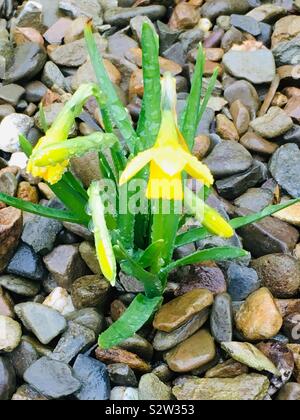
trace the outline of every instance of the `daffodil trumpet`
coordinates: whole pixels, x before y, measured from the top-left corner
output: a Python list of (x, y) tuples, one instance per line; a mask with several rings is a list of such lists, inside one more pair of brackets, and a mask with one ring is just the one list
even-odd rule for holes
[(33, 152), (32, 159), (36, 167), (54, 166), (74, 157), (79, 157), (89, 152), (99, 152), (104, 149), (112, 147), (118, 140), (114, 134), (105, 134), (100, 132), (96, 132), (88, 136), (75, 138), (58, 143), (51, 144)]
[(194, 156), (190, 153), (187, 145), (178, 127), (176, 111), (176, 80), (168, 72), (162, 80), (162, 121), (158, 136), (154, 147), (138, 154), (127, 166), (120, 179), (120, 185), (125, 184), (146, 166), (150, 163), (150, 174), (149, 181), (146, 193), (147, 198), (152, 199), (183, 200), (183, 188), (182, 173), (184, 171), (191, 176), (201, 181), (209, 187), (213, 184), (213, 177), (208, 167), (202, 163)]
[(117, 272), (116, 260), (113, 249), (110, 233), (107, 227), (105, 216), (105, 209), (100, 195), (101, 191), (99, 182), (93, 181), (88, 191), (89, 200), (88, 205), (92, 220), (96, 251), (101, 270), (105, 278), (114, 286), (115, 284)]
[(214, 209), (209, 206), (199, 197), (188, 188), (185, 188), (185, 205), (188, 211), (191, 212), (202, 225), (207, 228), (208, 231), (213, 234), (225, 238), (229, 238), (234, 235), (234, 231), (230, 224)]
[(94, 96), (101, 106), (105, 100), (105, 99), (99, 88), (96, 84), (91, 83), (82, 85), (65, 105), (53, 124), (45, 134), (45, 136), (41, 138), (35, 147), (27, 165), (27, 172), (31, 174), (35, 177), (40, 177), (49, 182), (49, 184), (55, 184), (61, 179), (69, 164), (69, 158), (60, 161), (59, 163), (42, 166), (40, 165), (36, 165), (35, 156), (41, 156), (45, 148), (58, 143), (66, 141), (77, 117), (81, 114), (84, 105), (90, 96)]

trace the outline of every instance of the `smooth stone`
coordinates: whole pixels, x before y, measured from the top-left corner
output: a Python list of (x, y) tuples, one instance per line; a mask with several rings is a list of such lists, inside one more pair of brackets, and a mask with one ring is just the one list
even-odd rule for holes
[(94, 26), (99, 27), (103, 24), (102, 13), (103, 13), (102, 8), (102, 4), (97, 0), (76, 0), (76, 3), (72, 0), (64, 0), (59, 2), (59, 6), (62, 11), (73, 19), (75, 19), (81, 16), (84, 16), (94, 20)]
[(262, 162), (255, 160), (253, 164), (249, 169), (244, 172), (233, 175), (227, 178), (222, 179), (217, 181), (216, 185), (219, 195), (225, 198), (230, 200), (234, 199), (239, 196), (245, 192), (250, 188), (262, 183), (267, 180), (268, 176), (268, 171), (266, 167)]
[(108, 400), (110, 396), (110, 385), (108, 371), (106, 365), (92, 358), (83, 355), (79, 355), (76, 360), (73, 367), (75, 377), (79, 380), (82, 385), (79, 391), (75, 393), (75, 397), (79, 400), (85, 401), (90, 400), (99, 401)]
[(0, 210), (0, 273), (5, 269), (18, 245), (20, 236), (21, 236), (23, 225), (23, 218), (22, 213), (20, 210), (10, 207)]
[(16, 389), (16, 377), (14, 369), (11, 363), (7, 358), (0, 356), (0, 401), (5, 401), (10, 400)]
[(290, 41), (291, 40), (299, 35), (300, 35), (300, 31), (299, 27), (300, 23), (300, 17), (296, 15), (290, 15), (280, 19), (276, 22), (274, 26), (274, 30), (272, 36), (272, 47), (274, 47), (282, 42)]
[(0, 122), (6, 117), (16, 112), (14, 107), (10, 105), (4, 104), (5, 105), (0, 105)]
[(59, 286), (66, 289), (66, 290), (70, 290), (75, 280), (83, 276), (87, 273), (87, 268), (79, 253), (79, 245), (61, 245), (57, 247), (49, 254), (44, 257), (44, 262), (47, 268)]
[(22, 340), (20, 344), (9, 356), (9, 358), (15, 370), (17, 376), (22, 379), (25, 372), (31, 365), (37, 361), (40, 357), (38, 353), (31, 343), (24, 340)]
[(7, 290), (18, 295), (28, 297), (33, 297), (37, 295), (39, 293), (40, 289), (40, 284), (34, 281), (31, 281), (27, 279), (11, 275), (4, 275), (0, 276), (0, 286), (1, 286)]
[(279, 43), (272, 51), (274, 58), (276, 62), (276, 66), (278, 67), (286, 65), (296, 65), (300, 64), (300, 36), (298, 36), (289, 41)]
[(97, 159), (97, 153), (91, 152), (79, 157), (75, 157), (71, 159), (71, 166), (72, 170), (87, 189), (92, 181), (99, 180), (101, 179), (101, 175)]
[(257, 272), (262, 285), (270, 290), (274, 297), (279, 298), (291, 298), (296, 297), (300, 289), (300, 264), (298, 260), (289, 255), (281, 254), (273, 254), (264, 256), (252, 261), (251, 265)]
[(65, 222), (63, 224), (66, 229), (70, 232), (82, 238), (87, 241), (94, 242), (94, 238), (92, 233), (89, 230), (89, 229), (81, 225), (73, 223)]
[(151, 361), (153, 357), (153, 347), (151, 343), (144, 338), (137, 334), (134, 334), (133, 336), (125, 340), (121, 343), (120, 342), (119, 347), (132, 353), (136, 354), (141, 358), (148, 361)]
[(164, 17), (166, 10), (165, 6), (161, 5), (153, 5), (151, 6), (142, 7), (124, 8), (112, 8), (105, 11), (104, 18), (104, 22), (113, 26), (123, 27), (130, 23), (131, 19), (137, 16), (146, 16), (152, 20), (158, 20)]
[(157, 21), (157, 25), (160, 41), (160, 52), (162, 53), (167, 50), (175, 44), (179, 37), (180, 32), (177, 30), (172, 29), (167, 25), (161, 21)]
[(26, 93), (25, 99), (29, 102), (37, 103), (40, 102), (47, 92), (47, 88), (42, 82), (38, 81), (33, 81), (25, 85)]
[(57, 65), (50, 61), (48, 61), (45, 65), (42, 76), (42, 82), (50, 89), (55, 85), (62, 89), (66, 89), (66, 84), (64, 75), (63, 74), (57, 66)]
[(16, 193), (18, 186), (18, 182), (16, 177), (13, 173), (5, 172), (7, 173), (2, 173), (0, 176), (0, 192), (9, 195), (9, 196), (14, 197)]
[(0, 351), (4, 351), (4, 352), (8, 353), (12, 352), (15, 348), (17, 348), (21, 340), (22, 332), (20, 324), (11, 318), (4, 316), (0, 316)]
[(36, 253), (44, 255), (50, 252), (53, 248), (58, 234), (62, 229), (62, 223), (56, 220), (50, 220), (46, 218), (38, 216), (35, 216), (25, 223), (24, 228), (22, 235), (22, 241), (26, 243), (32, 247)]
[(276, 400), (283, 401), (294, 401), (299, 400), (300, 402), (300, 384), (296, 383), (292, 382), (294, 383), (289, 383), (287, 384), (282, 388), (277, 396)]
[(28, 115), (12, 113), (3, 119), (0, 124), (0, 149), (6, 152), (12, 153), (16, 152), (20, 150), (19, 140), (19, 136), (24, 134), (25, 138), (33, 126), (33, 119), (27, 116)]
[(214, 359), (216, 355), (216, 348), (212, 337), (207, 330), (201, 330), (168, 352), (165, 356), (165, 360), (172, 371), (179, 373), (189, 372), (202, 367), (206, 365)]
[[(267, 217), (261, 221), (253, 223), (251, 226), (246, 226), (242, 228), (238, 229), (238, 234), (242, 237), (244, 248), (251, 252), (254, 257), (259, 257), (273, 253), (291, 253), (295, 248), (299, 238), (299, 232), (293, 227), (284, 222), (273, 217)], [(245, 216), (252, 213), (246, 209), (236, 209), (236, 215), (241, 216)]]
[(13, 401), (48, 401), (49, 399), (44, 396), (34, 389), (28, 385), (22, 385), (22, 386), (18, 388), (12, 398)]
[(249, 295), (260, 288), (260, 281), (258, 275), (254, 269), (238, 264), (234, 262), (230, 262), (227, 270), (228, 292), (231, 297), (233, 301), (242, 301), (246, 299)]
[(255, 374), (251, 374), (249, 375), (242, 375), (236, 378), (228, 378), (222, 379), (218, 378), (210, 379), (191, 378), (186, 380), (182, 385), (175, 386), (172, 391), (177, 400), (209, 400), (214, 401), (223, 400), (240, 401), (242, 400), (247, 401), (264, 400), (268, 392), (269, 386), (269, 381), (266, 376)]
[(126, 387), (114, 387), (111, 392), (110, 399), (112, 401), (132, 401), (139, 400), (138, 388)]
[(256, 90), (252, 84), (244, 80), (240, 80), (233, 83), (226, 87), (224, 91), (224, 98), (229, 102), (230, 106), (237, 100), (240, 100), (243, 105), (249, 110), (251, 118), (254, 119), (260, 106), (260, 101)]
[[(72, 67), (70, 68), (82, 66), (86, 62), (88, 55), (85, 44), (85, 40), (81, 39), (55, 48), (49, 51), (49, 57), (57, 66)], [(99, 53), (104, 53), (107, 47), (107, 41), (98, 34), (94, 37), (96, 42)]]
[(6, 317), (13, 318), (15, 317), (14, 310), (14, 303), (12, 299), (8, 293), (4, 291), (4, 290), (0, 285), (0, 316), (4, 316)]
[(213, 301), (213, 294), (207, 290), (201, 289), (195, 289), (181, 296), (162, 306), (155, 316), (153, 325), (158, 331), (171, 332), (184, 324), (196, 314), (200, 312), (204, 309), (212, 305)]
[(238, 100), (234, 102), (233, 102), (230, 108), (230, 112), (233, 118), (234, 123), (239, 135), (245, 134), (245, 133), (248, 129), (250, 122), (250, 115), (248, 110), (244, 104), (239, 100)]
[(215, 147), (211, 153), (203, 162), (208, 166), (212, 173), (217, 179), (236, 174), (237, 173), (248, 170), (251, 166), (253, 162), (253, 159), (250, 153), (242, 146), (238, 143), (234, 141), (227, 141), (222, 142), (215, 146)]
[(96, 275), (90, 275), (79, 278), (72, 284), (71, 294), (74, 305), (78, 309), (89, 307), (96, 307), (102, 304), (106, 301), (110, 287), (110, 285), (106, 279), (102, 276)]
[(263, 116), (256, 119), (249, 124), (255, 132), (259, 135), (265, 138), (270, 139), (275, 138), (279, 136), (284, 134), (293, 127), (293, 122), (291, 118), (281, 108), (277, 107), (271, 107), (267, 113)]
[(60, 312), (63, 316), (67, 316), (75, 311), (75, 309), (73, 305), (71, 297), (65, 289), (59, 287), (55, 287), (51, 292), (49, 296), (44, 300), (43, 305), (47, 306)]
[(80, 254), (82, 258), (85, 262), (91, 271), (95, 274), (102, 275), (99, 263), (97, 258), (95, 246), (91, 243), (87, 241), (85, 241), (80, 244), (79, 249)]
[(255, 19), (250, 16), (246, 16), (234, 14), (232, 14), (231, 17), (231, 24), (235, 27), (242, 30), (243, 31), (251, 34), (256, 37), (257, 36), (261, 34), (261, 30), (259, 24)]
[(254, 212), (258, 212), (262, 210), (273, 203), (273, 195), (271, 191), (267, 189), (263, 188), (251, 188), (248, 190), (234, 201), (234, 204), (238, 207), (245, 208), (250, 210)]
[(143, 375), (141, 378), (138, 389), (139, 391), (139, 400), (153, 401), (172, 400), (172, 393), (171, 388), (163, 383), (157, 376), (152, 373), (148, 373), (150, 374)]
[(125, 364), (117, 363), (106, 366), (108, 370), (110, 381), (114, 384), (118, 386), (129, 386), (136, 387), (138, 384), (135, 374), (131, 368)]
[(239, 362), (244, 364), (253, 369), (260, 372), (265, 371), (269, 372), (276, 376), (281, 376), (279, 371), (269, 358), (264, 355), (264, 353), (259, 350), (253, 345), (249, 343), (233, 342), (224, 342), (221, 346), (223, 350), (227, 352), (233, 359)]
[(42, 394), (50, 398), (57, 399), (65, 397), (75, 393), (81, 386), (80, 382), (75, 378), (73, 372), (70, 367), (66, 364), (44, 357), (43, 357), (36, 362), (25, 372), (24, 377), (25, 381)]
[(156, 31), (155, 27), (151, 20), (146, 16), (140, 15), (142, 16), (137, 16), (131, 19), (130, 22), (130, 27), (133, 35), (136, 40), (140, 43), (142, 39), (142, 30), (144, 23), (146, 23), (155, 31)]
[(203, 309), (200, 313), (193, 316), (193, 317), (180, 327), (173, 331), (168, 333), (161, 331), (157, 331), (153, 341), (153, 346), (156, 351), (165, 351), (170, 349), (189, 338), (205, 324), (209, 317), (209, 309)]
[(235, 316), (237, 329), (245, 336), (245, 338), (251, 341), (269, 339), (274, 337), (281, 329), (283, 322), (281, 314), (271, 293), (267, 288), (261, 288), (250, 295)]
[(276, 144), (264, 139), (260, 136), (256, 134), (253, 132), (248, 132), (240, 139), (240, 143), (248, 150), (255, 153), (266, 155), (271, 155), (277, 150), (279, 146)]
[(43, 279), (45, 272), (42, 262), (39, 256), (35, 253), (31, 247), (26, 244), (22, 243), (18, 248), (16, 252), (10, 262), (7, 268), (7, 273), (14, 275), (27, 278), (32, 280), (39, 281)]
[(241, 375), (246, 374), (247, 374), (249, 370), (247, 366), (234, 360), (235, 359), (229, 359), (228, 361), (221, 363), (214, 367), (208, 370), (205, 375), (205, 378), (235, 378)]
[(243, 14), (248, 12), (250, 8), (250, 3), (246, 0), (209, 0), (205, 2), (204, 6), (202, 6), (201, 11), (202, 16), (212, 20), (216, 19), (219, 15), (230, 15), (234, 13)]
[(210, 324), (211, 332), (215, 340), (219, 343), (228, 341), (232, 341), (233, 331), (233, 318), (232, 301), (230, 295), (227, 293), (216, 295), (212, 309), (210, 320)]
[(217, 133), (222, 139), (227, 140), (232, 140), (238, 141), (239, 139), (239, 135), (235, 126), (233, 122), (223, 114), (218, 114), (216, 118), (216, 131)]
[(8, 69), (5, 75), (4, 79), (6, 83), (12, 83), (21, 80), (25, 80), (32, 79), (41, 71), (45, 64), (47, 55), (44, 49), (38, 44), (27, 42), (29, 43), (22, 44), (16, 47), (14, 51), (14, 57), (12, 65)]
[(78, 354), (87, 350), (91, 346), (95, 343), (96, 339), (95, 333), (91, 330), (75, 322), (69, 321), (67, 330), (63, 334), (53, 352), (51, 358), (62, 362), (67, 363), (71, 362)]
[(25, 89), (21, 86), (14, 84), (9, 84), (11, 85), (7, 85), (0, 87), (0, 103), (9, 104), (13, 106), (16, 106), (19, 102), (22, 97), (25, 93)]
[[(117, 32), (108, 38), (108, 52), (112, 55), (121, 58), (125, 58), (125, 56), (131, 48), (138, 48), (139, 44), (133, 39), (125, 34), (121, 32)], [(131, 73), (132, 73), (134, 68), (136, 71), (136, 67), (133, 66), (132, 69)]]
[(92, 330), (97, 336), (103, 331), (104, 327), (104, 319), (103, 315), (99, 314), (95, 308), (86, 308), (78, 311), (74, 311), (74, 312), (65, 316), (67, 320), (76, 322), (78, 324), (88, 328)]
[[(289, 315), (284, 318), (283, 329), (283, 331), (286, 337), (288, 337), (290, 343), (293, 343), (300, 344), (299, 324), (300, 318), (300, 314), (298, 313), (294, 313)], [(297, 362), (297, 360), (294, 361)]]
[[(300, 204), (298, 203), (295, 204), (275, 213), (274, 216), (275, 217), (279, 219), (295, 226), (300, 226), (300, 222), (299, 215)], [(283, 197), (281, 201), (282, 204), (290, 200), (288, 197)]]
[(295, 144), (287, 144), (280, 147), (273, 155), (269, 165), (271, 173), (273, 177), (282, 188), (288, 192), (288, 194), (297, 199), (300, 195), (300, 152), (298, 146)]
[(142, 373), (148, 373), (151, 369), (150, 364), (145, 361), (135, 354), (123, 349), (117, 347), (110, 349), (102, 349), (98, 347), (95, 353), (97, 359), (107, 364), (116, 363), (123, 363), (128, 365), (132, 369)]
[(26, 302), (27, 303), (22, 303), (15, 306), (15, 310), (18, 316), (21, 320), (24, 325), (28, 330), (32, 331), (42, 344), (48, 344), (55, 338), (59, 335), (66, 330), (67, 326), (66, 320), (60, 313), (55, 310), (44, 305), (38, 303)]
[(259, 22), (269, 22), (271, 21), (278, 16), (280, 16), (286, 14), (286, 9), (283, 7), (279, 5), (269, 3), (271, 4), (264, 4), (254, 8), (247, 13), (247, 16), (249, 16), (253, 18)]
[[(267, 49), (258, 49), (260, 50), (248, 51), (241, 51), (231, 50), (226, 53), (223, 58), (223, 63), (225, 67), (225, 70), (233, 76), (239, 79), (244, 79), (255, 84), (270, 83), (274, 79), (276, 72), (276, 67), (272, 52)], [(255, 63), (262, 63), (259, 67)]]

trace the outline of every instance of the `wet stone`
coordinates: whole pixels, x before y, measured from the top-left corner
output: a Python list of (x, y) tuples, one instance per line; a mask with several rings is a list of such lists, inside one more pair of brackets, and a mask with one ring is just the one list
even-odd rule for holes
[(112, 8), (107, 10), (104, 15), (104, 22), (113, 26), (122, 27), (127, 25), (130, 21), (134, 17), (143, 15), (148, 17), (152, 20), (156, 20), (160, 19), (165, 15), (166, 11), (165, 6), (155, 5), (151, 6), (142, 7), (126, 8)]
[(90, 276), (85, 276), (78, 279), (74, 282), (72, 287), (71, 292), (72, 299), (74, 304), (77, 309), (81, 309), (87, 307), (96, 307), (104, 303), (108, 296), (108, 292), (110, 288), (108, 281), (102, 276), (96, 275), (92, 275)]
[(231, 341), (233, 334), (233, 317), (232, 304), (231, 297), (227, 294), (220, 294), (215, 297), (210, 320), (210, 325), (212, 334), (215, 340), (220, 343), (226, 341)]
[[(75, 378), (73, 372), (70, 367), (66, 364), (44, 357), (43, 357), (36, 362), (25, 372), (24, 377), (25, 381), (42, 394), (50, 398), (57, 399), (71, 395), (78, 391), (81, 386), (80, 382)], [(40, 375), (42, 371), (44, 375)]]
[(153, 356), (153, 347), (149, 341), (137, 334), (134, 334), (133, 336), (123, 341), (119, 346), (123, 349), (136, 354), (143, 359), (149, 361), (151, 361)]
[(115, 401), (134, 401), (139, 400), (139, 398), (138, 389), (136, 388), (120, 386), (117, 386), (112, 389), (110, 397), (110, 400)]
[(247, 366), (241, 363), (236, 361), (233, 359), (229, 359), (228, 361), (221, 363), (214, 367), (208, 370), (205, 375), (206, 378), (234, 378), (244, 374), (247, 374), (249, 370)]
[(23, 378), (25, 372), (31, 365), (37, 361), (40, 357), (38, 353), (31, 343), (24, 340), (22, 340), (20, 344), (9, 356), (9, 358), (14, 368), (16, 373), (19, 378)]
[(22, 240), (33, 248), (35, 252), (43, 255), (48, 253), (53, 249), (56, 238), (58, 234), (62, 229), (62, 225), (61, 222), (55, 220), (51, 220), (39, 216), (35, 216), (25, 224), (22, 236)]
[(45, 271), (44, 267), (40, 258), (28, 244), (22, 243), (21, 244), (12, 258), (7, 268), (7, 273), (14, 275), (27, 278), (36, 281), (41, 281), (45, 275)]
[(69, 363), (73, 358), (81, 352), (83, 352), (95, 343), (96, 339), (95, 333), (90, 329), (78, 324), (75, 322), (70, 321), (68, 324), (68, 328), (64, 334), (63, 334), (53, 352), (51, 358), (65, 363)]
[(242, 301), (246, 299), (249, 295), (255, 291), (260, 288), (260, 281), (257, 274), (255, 270), (238, 264), (234, 262), (231, 262), (227, 270), (228, 292), (231, 297), (233, 301)]
[(107, 366), (108, 371), (111, 382), (118, 386), (129, 386), (136, 387), (138, 383), (135, 374), (131, 368), (125, 364), (117, 363), (116, 364), (112, 364)]
[(130, 368), (139, 372), (147, 373), (151, 370), (150, 365), (135, 354), (125, 350), (117, 348), (112, 348), (108, 350), (104, 350), (99, 348), (96, 351), (96, 358), (101, 361), (108, 364), (115, 363), (122, 363), (127, 364)]
[(166, 400), (170, 400), (172, 396), (171, 388), (162, 382), (157, 376), (152, 373), (143, 375), (140, 381), (139, 386), (139, 400), (157, 401)]
[(23, 222), (22, 211), (10, 207), (0, 210), (0, 273), (4, 270), (18, 245), (22, 230)]
[(110, 395), (110, 385), (108, 372), (106, 366), (102, 363), (92, 358), (83, 355), (79, 355), (76, 360), (73, 367), (75, 377), (79, 380), (82, 385), (79, 391), (75, 393), (75, 397), (79, 400), (85, 401), (88, 400), (108, 400)]
[(29, 297), (33, 297), (37, 295), (40, 290), (40, 284), (34, 281), (31, 281), (27, 279), (11, 275), (3, 275), (1, 276), (0, 277), (0, 286), (1, 286), (7, 290), (21, 296)]
[(98, 336), (103, 329), (104, 325), (104, 319), (102, 315), (94, 308), (86, 308), (74, 312), (70, 314), (66, 315), (66, 319), (70, 321), (73, 321), (80, 325), (84, 326), (93, 331)]

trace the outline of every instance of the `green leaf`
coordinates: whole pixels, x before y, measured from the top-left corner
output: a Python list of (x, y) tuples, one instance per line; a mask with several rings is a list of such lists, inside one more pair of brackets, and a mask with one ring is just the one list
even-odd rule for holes
[(39, 117), (42, 129), (45, 134), (47, 132), (49, 127), (48, 126), (44, 110), (43, 104), (41, 103), (39, 107)]
[(87, 201), (88, 200), (88, 196), (87, 193), (82, 184), (71, 172), (68, 171), (63, 175), (62, 180), (67, 183), (76, 191)]
[(116, 256), (121, 262), (121, 266), (124, 271), (129, 275), (134, 277), (143, 283), (145, 289), (146, 295), (150, 298), (162, 295), (163, 291), (161, 282), (157, 276), (143, 269), (139, 262), (135, 260), (130, 255), (120, 243), (114, 247)]
[(188, 100), (186, 109), (184, 115), (183, 123), (181, 129), (183, 135), (190, 150), (194, 149), (193, 148), (195, 135), (198, 127), (199, 121), (200, 102), (202, 89), (202, 82), (204, 70), (205, 60), (205, 56), (203, 50), (201, 43), (198, 51), (198, 55), (194, 73), (193, 78), (191, 90)]
[(85, 30), (85, 37), (88, 50), (95, 73), (100, 87), (104, 93), (106, 98), (106, 105), (110, 114), (125, 140), (131, 153), (134, 153), (136, 143), (138, 139), (133, 127), (127, 111), (124, 107), (116, 92), (112, 83), (106, 71), (102, 58), (99, 53), (92, 31), (91, 25), (86, 25)]
[(199, 124), (207, 107), (208, 103), (214, 89), (218, 76), (219, 73), (218, 68), (216, 68), (211, 78), (204, 98), (201, 104), (201, 105), (198, 116), (198, 124)]
[[(151, 148), (155, 142), (159, 132), (161, 121), (161, 90), (160, 73), (159, 54), (158, 37), (151, 25), (149, 23), (145, 22), (142, 29), (142, 43), (143, 65), (144, 92), (143, 101), (143, 110), (141, 118), (144, 118), (143, 130), (140, 134), (139, 151)], [(142, 124), (137, 124), (141, 126)]]
[[(294, 199), (284, 203), (276, 205), (272, 205), (267, 207), (260, 212), (251, 214), (243, 217), (239, 217), (232, 220), (228, 223), (235, 229), (238, 229), (245, 226), (259, 221), (279, 211), (289, 207), (299, 202), (300, 202), (300, 198)], [(206, 228), (196, 228), (184, 233), (177, 236), (176, 241), (176, 248), (193, 242), (200, 241), (212, 235)]]
[(31, 144), (26, 138), (23, 134), (19, 135), (19, 141), (21, 149), (24, 152), (28, 158), (31, 156), (33, 149), (32, 145)]
[(198, 251), (188, 256), (178, 260), (172, 263), (161, 271), (164, 273), (168, 273), (176, 268), (184, 266), (193, 264), (197, 264), (206, 261), (221, 261), (229, 259), (233, 259), (246, 256), (248, 255), (248, 252), (240, 248), (234, 247), (217, 247), (215, 248)]
[(62, 221), (74, 223), (85, 224), (85, 220), (80, 218), (74, 214), (70, 212), (46, 207), (19, 199), (14, 197), (9, 196), (3, 193), (0, 193), (0, 200), (9, 206), (11, 206), (30, 213), (45, 217)]
[(154, 260), (158, 259), (161, 255), (162, 249), (164, 245), (164, 240), (159, 240), (153, 243), (144, 251), (139, 260), (139, 264), (144, 268), (147, 268), (151, 266)]
[(101, 349), (108, 349), (117, 346), (127, 339), (131, 337), (142, 328), (145, 323), (147, 322), (162, 303), (162, 297), (156, 297), (151, 299), (141, 294), (139, 294), (133, 301), (123, 315), (109, 328), (105, 332), (101, 334), (98, 342)]

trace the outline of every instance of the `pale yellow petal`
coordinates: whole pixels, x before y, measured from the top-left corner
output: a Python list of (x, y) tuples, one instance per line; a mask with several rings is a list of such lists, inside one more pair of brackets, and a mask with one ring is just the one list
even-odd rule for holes
[(176, 174), (177, 175), (171, 177), (165, 174), (161, 169), (155, 162), (152, 162), (150, 169), (150, 176), (148, 185), (146, 193), (146, 197), (149, 199), (179, 200), (182, 201), (183, 199), (183, 191), (182, 178), (180, 173)]
[(120, 185), (122, 185), (129, 181), (132, 178), (146, 166), (151, 160), (153, 153), (153, 149), (149, 149), (144, 152), (140, 153), (134, 158), (131, 161), (127, 166), (121, 176), (120, 181)]
[(209, 168), (204, 164), (199, 161), (196, 157), (186, 153), (186, 162), (185, 171), (193, 178), (201, 180), (205, 185), (210, 186), (214, 183), (214, 180)]
[(159, 148), (155, 150), (155, 154), (153, 156), (153, 160), (155, 161), (156, 165), (160, 167), (163, 172), (169, 176), (174, 176), (179, 173), (183, 171), (186, 165), (185, 152), (181, 148), (169, 147), (162, 147), (164, 148)]

